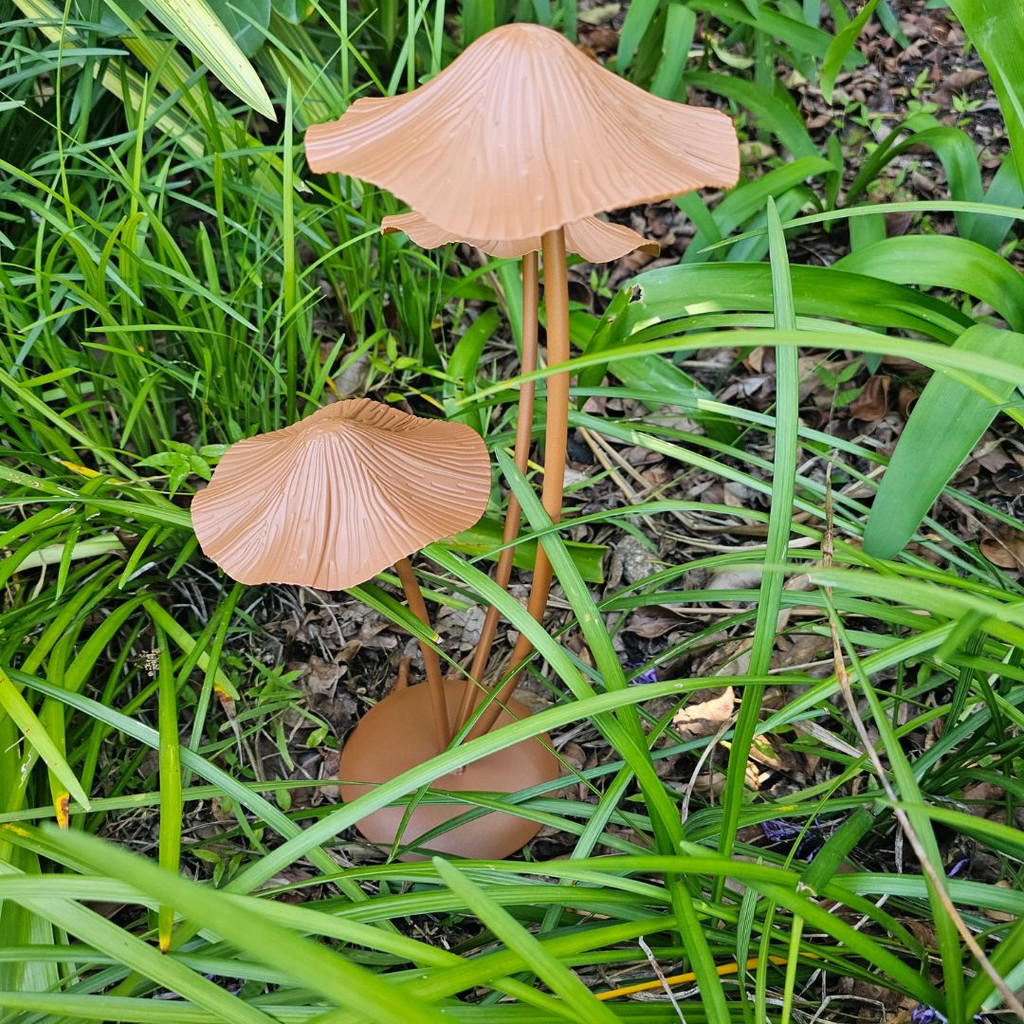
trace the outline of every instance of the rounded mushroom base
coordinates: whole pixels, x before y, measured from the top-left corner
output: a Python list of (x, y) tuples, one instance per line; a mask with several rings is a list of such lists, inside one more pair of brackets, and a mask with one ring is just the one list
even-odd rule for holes
[[(428, 794), (401, 828), (406, 805), (381, 808), (358, 821), (355, 826), (373, 844), (390, 847), (401, 829), (401, 846), (412, 846), (421, 835), (474, 808), (472, 803), (443, 800), (443, 792), (516, 792), (559, 777), (559, 763), (542, 736), (518, 743), (435, 780)], [(420, 685), (397, 689), (368, 712), (347, 739), (342, 750), (339, 771), (341, 799), (347, 803), (439, 753), (428, 685)], [(500, 859), (518, 850), (536, 834), (541, 824), (511, 814), (492, 812), (442, 833), (423, 844), (423, 853), (410, 852), (402, 855), (402, 860), (419, 860), (433, 852), (475, 859)], [(453, 726), (467, 682), (457, 679), (445, 679), (447, 709)], [(512, 715), (503, 710), (495, 723), (495, 729), (530, 715), (525, 706), (512, 699), (507, 703)]]

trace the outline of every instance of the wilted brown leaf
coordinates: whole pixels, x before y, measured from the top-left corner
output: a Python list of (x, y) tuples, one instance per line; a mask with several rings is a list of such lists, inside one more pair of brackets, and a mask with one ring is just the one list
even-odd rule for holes
[(1002, 532), (996, 536), (989, 536), (982, 539), (980, 545), (981, 552), (989, 561), (1001, 568), (1013, 571), (1019, 571), (1024, 570), (1024, 537), (1020, 533), (1007, 530)]
[(733, 686), (727, 686), (719, 691), (699, 691), (693, 695), (693, 702), (689, 703), (678, 711), (673, 718), (673, 726), (685, 739), (695, 739), (713, 736), (731, 717), (735, 701)]
[(641, 637), (650, 639), (661, 636), (680, 625), (679, 616), (668, 610), (656, 606), (639, 608), (630, 617), (625, 627), (627, 631)]
[(884, 417), (888, 408), (888, 393), (891, 379), (887, 375), (877, 374), (870, 378), (860, 393), (850, 406), (850, 419), (868, 422), (876, 422)]

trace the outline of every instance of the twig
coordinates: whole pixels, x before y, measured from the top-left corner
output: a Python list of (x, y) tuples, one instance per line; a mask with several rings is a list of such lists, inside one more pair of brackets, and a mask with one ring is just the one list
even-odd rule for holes
[(638, 943), (645, 954), (654, 972), (661, 983), (671, 1002), (682, 1024), (686, 1024), (685, 1018), (668, 981), (643, 936), (638, 937)]
[[(829, 623), (832, 642), (835, 673), (839, 688), (868, 758), (893, 809), (894, 814), (938, 900), (982, 969), (987, 974), (1007, 1006), (1020, 1020), (1024, 1022), (1024, 1007), (989, 960), (952, 902), (945, 887), (944, 880), (934, 869), (919, 838), (887, 777), (884, 766), (869, 736), (864, 722), (857, 708), (847, 672), (834, 609), (831, 605), (832, 589), (826, 585), (825, 593), (829, 603)], [(826, 493), (825, 498), (826, 528), (822, 543), (822, 559), (825, 569), (832, 565), (834, 549), (831, 491), (831, 463), (826, 470)]]

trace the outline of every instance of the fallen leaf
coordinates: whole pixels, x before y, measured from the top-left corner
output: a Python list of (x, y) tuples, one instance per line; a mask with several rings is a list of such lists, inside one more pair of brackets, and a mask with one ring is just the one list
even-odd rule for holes
[(733, 686), (726, 686), (720, 692), (710, 691), (698, 691), (693, 697), (698, 698), (705, 693), (716, 693), (707, 699), (685, 705), (673, 716), (673, 726), (684, 739), (695, 739), (714, 736), (731, 717), (735, 702)]
[(857, 397), (850, 405), (850, 419), (868, 422), (876, 422), (884, 417), (888, 409), (888, 392), (890, 384), (890, 379), (887, 375), (877, 374), (870, 378)]
[(657, 607), (649, 608), (642, 607), (636, 610), (629, 619), (625, 627), (627, 631), (641, 637), (649, 639), (661, 636), (679, 626), (680, 622), (679, 616), (669, 611)]
[(953, 94), (966, 91), (975, 83), (982, 79), (987, 77), (987, 71), (979, 69), (964, 69), (945, 75), (936, 91), (936, 99), (940, 96), (948, 97)]
[(980, 543), (980, 549), (985, 558), (999, 567), (1013, 571), (1019, 571), (1024, 569), (1024, 536), (1017, 532), (1004, 531), (997, 535), (983, 538)]
[(347, 673), (347, 666), (338, 665), (315, 656), (310, 658), (308, 669), (301, 681), (305, 689), (312, 694), (319, 694), (332, 695), (341, 676)]
[(902, 419), (906, 420), (909, 416), (921, 393), (916, 389), (904, 384), (900, 386), (898, 393), (897, 404)]

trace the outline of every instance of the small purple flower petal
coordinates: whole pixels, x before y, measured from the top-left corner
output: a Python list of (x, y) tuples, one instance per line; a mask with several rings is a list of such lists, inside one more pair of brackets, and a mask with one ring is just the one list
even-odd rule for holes
[(801, 828), (783, 819), (770, 819), (761, 822), (760, 826), (766, 839), (774, 843), (779, 843), (794, 839), (800, 834)]
[(952, 878), (959, 874), (970, 862), (970, 857), (964, 857), (957, 861), (950, 869), (947, 873), (947, 877)]
[[(641, 672), (629, 680), (629, 685), (650, 684), (658, 681), (657, 669), (653, 667)], [(628, 661), (623, 664), (628, 669), (634, 669), (640, 667), (641, 662), (630, 662)]]

